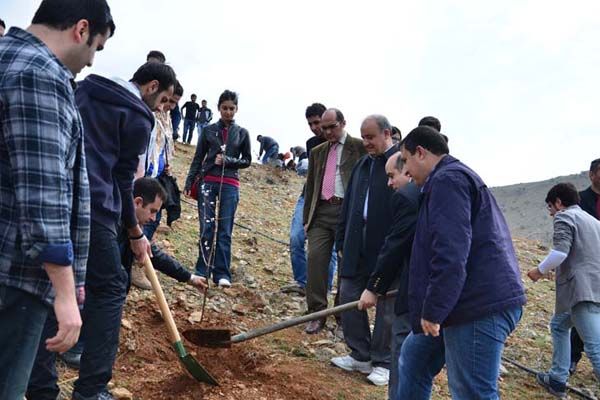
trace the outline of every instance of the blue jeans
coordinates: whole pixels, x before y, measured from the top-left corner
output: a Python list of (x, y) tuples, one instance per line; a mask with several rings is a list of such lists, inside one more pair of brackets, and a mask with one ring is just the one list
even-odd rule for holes
[(388, 389), (388, 396), (390, 400), (394, 399), (394, 397), (398, 390), (399, 362), (402, 347), (405, 340), (411, 331), (410, 318), (408, 312), (400, 315), (394, 315), (391, 331), (391, 356), (390, 373)]
[(264, 155), (262, 159), (262, 164), (267, 164), (272, 158), (276, 158), (279, 152), (279, 146), (277, 145), (273, 145), (267, 150), (266, 150)]
[(497, 386), (501, 357), (506, 339), (516, 327), (522, 315), (522, 307), (520, 306), (490, 315), (474, 321), (444, 328), (443, 332), (446, 355), (446, 362), (448, 374), (448, 384), (453, 399), (470, 399), (493, 400), (499, 399), (499, 394)]
[[(58, 378), (58, 374), (55, 366), (56, 360), (56, 353), (47, 351), (44, 342), (46, 338), (53, 337), (56, 333), (58, 329), (58, 324), (54, 312), (50, 311), (46, 320), (40, 342), (38, 348), (34, 366), (28, 384), (26, 398), (33, 400), (53, 400), (57, 399), (60, 392), (57, 382)], [(82, 354), (83, 348), (81, 335), (79, 340), (74, 347), (67, 351), (78, 354)]]
[(414, 334), (412, 331), (406, 338), (402, 344), (398, 365), (398, 378), (397, 389), (394, 394), (390, 392), (390, 400), (397, 400), (409, 399), (414, 400), (426, 400), (430, 399), (432, 390), (433, 380), (443, 367), (445, 363), (445, 359), (444, 342), (442, 336), (436, 338), (422, 334)]
[(38, 345), (49, 307), (37, 297), (22, 290), (0, 284), (0, 345), (2, 349), (0, 353), (0, 399), (20, 399), (24, 397), (34, 362)]
[(204, 128), (209, 125), (209, 122), (203, 122), (205, 123), (197, 122), (197, 127), (198, 137), (200, 137)]
[(90, 245), (86, 277), (86, 296), (82, 314), (83, 320), (82, 336), (85, 344), (82, 354), (78, 380), (74, 384), (74, 392), (84, 396), (92, 396), (107, 390), (106, 386), (112, 377), (112, 370), (119, 344), (119, 334), (123, 308), (125, 301), (128, 282), (128, 274), (121, 264), (121, 255), (116, 233), (103, 226), (92, 223), (90, 234)]
[(591, 302), (580, 302), (573, 307), (570, 313), (562, 313), (554, 315), (551, 322), (551, 329), (553, 340), (553, 357), (552, 366), (549, 372), (552, 378), (563, 383), (567, 382), (569, 375), (569, 369), (571, 358), (571, 350), (570, 331), (572, 327), (576, 328), (584, 344), (584, 350), (592, 365), (595, 375), (600, 378), (600, 304)]
[[(302, 194), (297, 201), (291, 223), (290, 232), (290, 258), (292, 267), (293, 277), (296, 282), (299, 286), (304, 288), (306, 284), (307, 265), (305, 244), (306, 242), (306, 236), (304, 231), (303, 222), (304, 197)], [(330, 290), (333, 286), (333, 282), (337, 269), (337, 253), (334, 246), (332, 253), (332, 257), (329, 265), (328, 280), (328, 286)]]
[(160, 224), (162, 210), (161, 210), (157, 212), (157, 213), (154, 221), (150, 221), (146, 223), (143, 227), (143, 230), (144, 234), (149, 241), (151, 241), (156, 230)]
[(195, 123), (195, 120), (184, 119), (184, 124), (182, 141), (185, 143), (190, 144), (192, 140)]
[(199, 256), (196, 265), (196, 274), (207, 277), (211, 275), (215, 283), (224, 278), (231, 281), (230, 265), (231, 261), (231, 240), (235, 214), (239, 200), (239, 189), (233, 185), (223, 184), (221, 189), (220, 206), (218, 221), (218, 231), (216, 237), (214, 257), (212, 261), (211, 271), (207, 271), (207, 264), (210, 260), (215, 226), (215, 211), (220, 184), (211, 182), (201, 183), (198, 195), (198, 208), (200, 227)]

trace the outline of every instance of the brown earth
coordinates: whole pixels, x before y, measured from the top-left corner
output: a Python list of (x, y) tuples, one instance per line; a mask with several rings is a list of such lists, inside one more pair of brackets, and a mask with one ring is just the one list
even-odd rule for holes
[[(152, 293), (133, 288), (128, 297), (121, 332), (121, 341), (112, 386), (129, 390), (134, 399), (188, 399), (275, 400), (282, 399), (363, 400), (386, 399), (386, 388), (371, 386), (362, 374), (344, 372), (331, 366), (328, 360), (333, 356), (347, 354), (347, 348), (332, 332), (335, 325), (331, 318), (326, 329), (317, 335), (305, 335), (301, 326), (292, 328), (235, 345), (229, 349), (213, 349), (199, 348), (184, 340), (186, 348), (219, 382), (221, 386), (213, 387), (199, 383), (187, 375), (171, 345)], [(237, 333), (305, 313), (305, 298), (281, 293), (278, 288), (292, 280), (288, 248), (277, 241), (288, 242), (290, 218), (303, 181), (294, 174), (254, 165), (241, 172), (240, 203), (235, 221), (245, 227), (235, 226), (232, 253), (233, 288), (226, 290), (211, 288), (208, 294), (205, 319), (201, 324), (199, 318), (203, 297), (197, 290), (158, 274), (180, 331), (190, 328), (225, 327)], [(535, 369), (549, 368), (551, 356), (551, 340), (547, 326), (553, 310), (553, 282), (548, 281), (532, 284), (525, 279), (529, 300), (522, 321), (507, 343), (505, 355)], [(182, 218), (174, 223), (172, 228), (160, 227), (155, 241), (192, 271), (197, 255), (198, 219), (194, 205), (189, 199), (183, 203)], [(549, 396), (537, 386), (533, 377), (505, 363), (508, 373), (502, 377), (500, 388), (504, 399), (545, 399)], [(542, 259), (547, 249), (537, 242), (516, 238), (515, 245), (523, 274)], [(195, 147), (178, 145), (173, 167), (181, 186)], [(571, 383), (576, 386), (596, 390), (589, 363), (585, 360)], [(432, 399), (449, 399), (445, 371), (436, 378)], [(68, 396), (76, 373), (62, 367), (61, 386), (64, 396)], [(276, 240), (267, 239), (264, 234)]]

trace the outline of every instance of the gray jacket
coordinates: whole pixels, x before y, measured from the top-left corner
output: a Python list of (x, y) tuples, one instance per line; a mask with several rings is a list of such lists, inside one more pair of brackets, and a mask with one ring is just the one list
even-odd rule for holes
[(556, 274), (556, 313), (568, 312), (577, 304), (581, 302), (591, 302), (600, 303), (600, 222), (581, 209), (577, 204), (555, 214), (554, 220), (553, 248), (569, 255), (558, 268)]

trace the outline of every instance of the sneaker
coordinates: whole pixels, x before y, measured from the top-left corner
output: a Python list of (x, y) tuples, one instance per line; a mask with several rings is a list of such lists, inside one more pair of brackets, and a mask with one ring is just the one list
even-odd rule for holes
[(355, 359), (349, 355), (344, 356), (336, 357), (331, 359), (331, 363), (336, 366), (344, 370), (349, 371), (357, 371), (364, 374), (371, 374), (373, 369), (372, 365), (370, 361), (363, 362)]
[(222, 278), (218, 280), (218, 286), (222, 288), (229, 288), (231, 287), (231, 283), (228, 279), (224, 278)]
[(151, 290), (152, 287), (150, 282), (146, 276), (143, 268), (137, 265), (133, 265), (131, 269), (131, 283), (137, 287), (143, 290)]
[(536, 376), (536, 379), (539, 384), (546, 389), (549, 393), (558, 398), (565, 399), (567, 398), (566, 391), (566, 383), (562, 383), (556, 380), (546, 373), (539, 372)]
[(374, 367), (371, 373), (366, 377), (370, 382), (377, 386), (384, 386), (388, 385), (390, 373), (390, 370), (382, 367)]
[(74, 392), (72, 396), (72, 400), (116, 400), (109, 392), (105, 391), (104, 391), (97, 394), (90, 396), (84, 396), (76, 392)]

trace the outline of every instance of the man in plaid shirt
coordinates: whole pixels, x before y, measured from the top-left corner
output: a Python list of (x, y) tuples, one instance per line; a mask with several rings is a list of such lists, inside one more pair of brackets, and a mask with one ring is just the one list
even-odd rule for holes
[(77, 341), (81, 324), (78, 302), (83, 302), (83, 287), (89, 242), (90, 204), (88, 179), (84, 154), (82, 122), (74, 100), (74, 76), (92, 63), (95, 52), (101, 50), (115, 29), (106, 0), (44, 0), (39, 7), (28, 30), (12, 28), (0, 42), (0, 327), (0, 367), (0, 399), (22, 399), (25, 392), (41, 332), (49, 309), (53, 304), (59, 325), (58, 334), (44, 342), (49, 351), (64, 352)]

